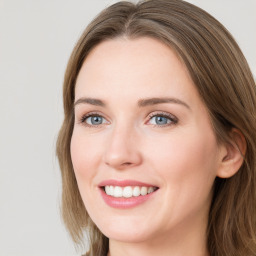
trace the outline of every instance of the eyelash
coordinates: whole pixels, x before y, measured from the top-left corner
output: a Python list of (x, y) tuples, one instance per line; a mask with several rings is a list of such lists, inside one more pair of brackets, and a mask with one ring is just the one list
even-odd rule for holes
[[(149, 115), (149, 120), (154, 117), (162, 117), (167, 118), (170, 123), (162, 125), (155, 124), (151, 126), (159, 128), (166, 127), (174, 125), (178, 123), (178, 119), (174, 116), (168, 113), (164, 112), (154, 112), (150, 114)], [(96, 112), (90, 112), (90, 113), (83, 115), (81, 119), (80, 118), (79, 123), (81, 123), (84, 125), (89, 128), (97, 128), (105, 124), (96, 125), (92, 125), (88, 124), (85, 122), (87, 118), (92, 117), (100, 117), (104, 118), (102, 115)]]

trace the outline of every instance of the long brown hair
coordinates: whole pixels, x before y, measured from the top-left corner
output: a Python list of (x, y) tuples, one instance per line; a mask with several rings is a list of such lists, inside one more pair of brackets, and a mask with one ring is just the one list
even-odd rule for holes
[(123, 1), (112, 5), (101, 12), (88, 26), (80, 38), (73, 51), (66, 70), (63, 91), (63, 98), (65, 118), (58, 137), (57, 146), (57, 154), (62, 175), (62, 215), (66, 226), (76, 244), (82, 244), (84, 237), (84, 231), (88, 231), (90, 242), (90, 255), (97, 256), (106, 255), (108, 250), (108, 238), (104, 236), (90, 219), (81, 198), (74, 173), (70, 153), (70, 144), (74, 122), (74, 112), (73, 108), (76, 79), (82, 65), (90, 51), (100, 42), (118, 37), (126, 37), (130, 39), (147, 36), (162, 41), (177, 53), (185, 64), (195, 85), (209, 111), (216, 136), (219, 141), (229, 141), (229, 130), (234, 127), (241, 131), (246, 140), (247, 148), (242, 167), (234, 176), (228, 179), (215, 178), (214, 192), (209, 215), (208, 230), (208, 248), (210, 255), (219, 256), (227, 255), (240, 256), (247, 256), (256, 255), (256, 216), (255, 212), (256, 200), (256, 92), (255, 83), (247, 63), (241, 51), (232, 36), (219, 22), (206, 12), (196, 6), (180, 0), (148, 0), (135, 4)]

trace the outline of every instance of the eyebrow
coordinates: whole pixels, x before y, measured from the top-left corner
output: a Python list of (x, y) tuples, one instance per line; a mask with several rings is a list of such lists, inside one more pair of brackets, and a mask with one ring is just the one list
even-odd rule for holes
[[(138, 106), (141, 107), (149, 106), (154, 105), (166, 103), (173, 103), (182, 105), (189, 109), (190, 109), (189, 105), (183, 101), (176, 98), (168, 98), (164, 97), (162, 98), (152, 98), (140, 99), (138, 102)], [(103, 101), (99, 99), (82, 97), (83, 98), (79, 98), (74, 104), (74, 107), (79, 104), (88, 104), (96, 106), (105, 107), (108, 105)]]

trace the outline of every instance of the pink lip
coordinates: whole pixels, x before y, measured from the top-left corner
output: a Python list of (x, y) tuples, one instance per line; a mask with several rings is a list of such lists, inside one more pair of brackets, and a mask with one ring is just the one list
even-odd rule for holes
[(148, 184), (141, 182), (133, 180), (123, 180), (117, 181), (119, 180), (113, 180), (112, 179), (103, 181), (99, 184), (99, 187), (107, 186), (108, 185), (124, 187), (127, 186), (139, 186), (152, 187), (156, 187), (155, 185), (149, 184)]
[(144, 196), (142, 196), (126, 198), (120, 197), (122, 198), (118, 198), (111, 196), (107, 195), (102, 187), (109, 185), (116, 186), (124, 187), (127, 186), (138, 186), (155, 187), (157, 187), (153, 185), (144, 183), (132, 180), (124, 180), (120, 181), (114, 180), (108, 180), (101, 182), (99, 185), (99, 190), (103, 199), (108, 206), (115, 208), (122, 209), (126, 209), (135, 207), (147, 201), (153, 197), (157, 191), (157, 190), (151, 193)]

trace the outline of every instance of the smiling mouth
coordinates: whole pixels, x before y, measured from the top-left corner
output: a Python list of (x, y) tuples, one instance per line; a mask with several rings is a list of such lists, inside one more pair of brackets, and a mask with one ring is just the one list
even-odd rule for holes
[(142, 186), (127, 186), (123, 187), (119, 186), (107, 185), (106, 186), (102, 186), (101, 189), (109, 196), (111, 196), (117, 198), (127, 198), (143, 196), (150, 194), (154, 192), (158, 189), (158, 187), (149, 186), (151, 187)]

